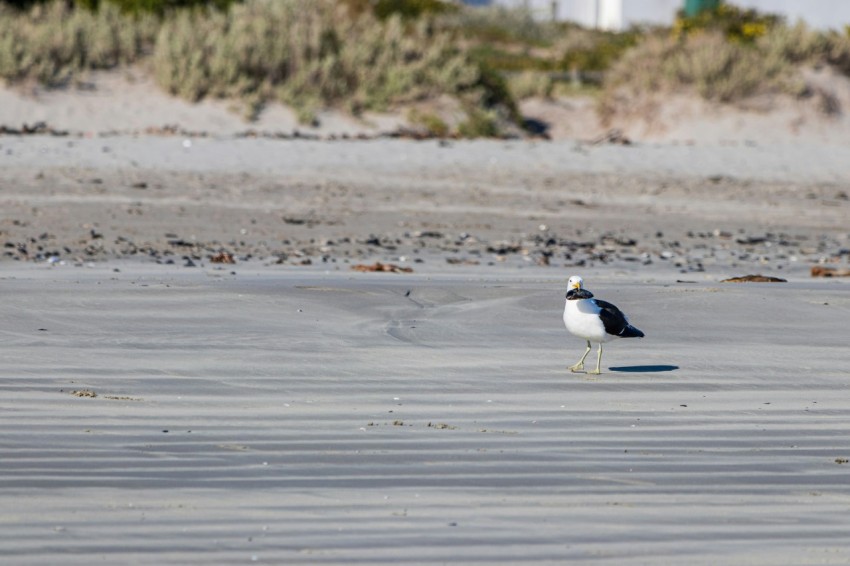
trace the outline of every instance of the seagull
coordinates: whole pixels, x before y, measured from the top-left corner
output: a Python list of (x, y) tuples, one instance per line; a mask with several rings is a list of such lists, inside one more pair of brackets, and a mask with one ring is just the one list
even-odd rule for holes
[(601, 373), (600, 367), (602, 354), (602, 343), (618, 338), (644, 337), (644, 332), (629, 324), (627, 317), (614, 305), (605, 301), (594, 299), (591, 292), (583, 288), (583, 279), (579, 276), (570, 276), (568, 283), (563, 320), (567, 330), (571, 333), (586, 340), (588, 347), (578, 363), (568, 368), (573, 372), (581, 371), (584, 367), (584, 362), (591, 349), (591, 342), (599, 343), (596, 370), (588, 372), (597, 375)]

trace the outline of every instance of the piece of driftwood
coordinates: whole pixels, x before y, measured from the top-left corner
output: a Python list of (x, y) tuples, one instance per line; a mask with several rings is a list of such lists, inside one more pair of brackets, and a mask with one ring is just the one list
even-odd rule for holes
[(828, 267), (818, 266), (813, 266), (811, 269), (811, 277), (850, 277), (850, 269), (845, 269)]
[(404, 273), (409, 273), (413, 272), (413, 269), (409, 267), (403, 267), (393, 264), (385, 264), (380, 262), (376, 262), (372, 265), (362, 264), (353, 265), (350, 269), (361, 272), (381, 272)]
[(744, 276), (734, 277), (723, 280), (720, 282), (731, 282), (735, 283), (746, 282), (768, 282), (772, 283), (777, 282), (787, 282), (787, 280), (775, 277), (759, 275), (746, 275)]
[(222, 251), (210, 257), (210, 261), (213, 263), (226, 264), (235, 264), (236, 260), (234, 256), (228, 252)]

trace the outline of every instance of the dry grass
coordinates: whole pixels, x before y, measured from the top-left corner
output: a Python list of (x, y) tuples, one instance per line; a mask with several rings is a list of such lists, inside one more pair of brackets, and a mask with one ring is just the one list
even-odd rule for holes
[(534, 97), (547, 98), (551, 97), (555, 87), (555, 82), (549, 73), (530, 71), (525, 71), (518, 73), (509, 75), (507, 80), (508, 88), (512, 96), (517, 100), (522, 100)]
[(332, 0), (317, 0), (306, 4), (298, 0), (255, 0), (234, 7), (228, 16), (215, 12), (181, 12), (165, 22), (159, 35), (153, 60), (157, 81), (167, 91), (195, 101), (205, 96), (251, 98), (258, 104), (268, 100), (280, 100), (300, 110), (307, 119), (312, 110), (324, 106), (343, 106), (355, 113), (365, 110), (383, 110), (395, 104), (420, 100), (443, 92), (479, 100), (486, 94), (482, 89), (480, 68), (461, 50), (455, 47), (448, 34), (434, 30), (427, 20), (409, 23), (396, 16), (381, 22), (366, 12), (355, 18)]
[(38, 6), (22, 14), (0, 5), (0, 77), (9, 82), (32, 80), (50, 86), (60, 86), (74, 80), (86, 69), (106, 69), (135, 61), (152, 47), (158, 24), (152, 16), (133, 18), (122, 15), (118, 9), (108, 4), (96, 13), (69, 9), (62, 1)]
[[(850, 35), (812, 30), (803, 25), (787, 26), (775, 18), (734, 11), (664, 31), (632, 31), (620, 34), (585, 30), (573, 25), (538, 22), (525, 10), (463, 9), (426, 17), (374, 16), (368, 0), (249, 0), (233, 5), (229, 12), (196, 9), (171, 12), (163, 18), (126, 15), (108, 1), (96, 12), (69, 9), (66, 2), (55, 0), (22, 14), (0, 5), (0, 78), (8, 82), (35, 81), (52, 87), (71, 83), (86, 69), (105, 69), (145, 59), (162, 88), (189, 101), (214, 96), (242, 101), (252, 116), (269, 100), (292, 105), (303, 122), (310, 122), (321, 107), (341, 107), (356, 114), (449, 95), (458, 99), (467, 119), (450, 129), (452, 135), (494, 135), (500, 124), (519, 121), (514, 100), (532, 96), (548, 96), (559, 87), (552, 79), (570, 72), (606, 72), (600, 105), (604, 117), (640, 109), (647, 99), (670, 93), (693, 94), (717, 103), (734, 104), (762, 94), (782, 93), (795, 96), (811, 93), (800, 70), (807, 66), (831, 66), (850, 76)], [(434, 0), (415, 1), (413, 8), (429, 7)], [(446, 128), (434, 122), (428, 126), (441, 131)], [(511, 72), (506, 81), (500, 73)]]
[(759, 95), (780, 94), (798, 97), (810, 94), (811, 90), (803, 78), (802, 68), (825, 65), (833, 66), (844, 74), (850, 74), (850, 38), (835, 32), (819, 32), (799, 24), (794, 26), (776, 25), (750, 43), (732, 40), (721, 30), (706, 30), (678, 37), (667, 34), (655, 34), (648, 37), (615, 64), (606, 78), (605, 87), (600, 103), (601, 115), (607, 119), (615, 114), (639, 111), (650, 99), (670, 93), (695, 94), (706, 100), (726, 104), (738, 104)]
[[(147, 59), (158, 83), (168, 92), (195, 101), (208, 96), (241, 100), (253, 115), (265, 102), (277, 100), (292, 105), (304, 123), (312, 121), (316, 110), (325, 107), (342, 107), (356, 114), (365, 110), (385, 110), (392, 106), (446, 94), (462, 99), (465, 108), (484, 108), (483, 113), (494, 111), (503, 119), (515, 119), (515, 108), (500, 79), (483, 71), (481, 65), (454, 41), (452, 34), (435, 26), (429, 17), (411, 21), (396, 15), (380, 20), (367, 10), (353, 16), (343, 3), (333, 0), (251, 0), (232, 6), (229, 12), (197, 9), (168, 12), (165, 18), (126, 15), (110, 3), (102, 3), (98, 11), (69, 9), (64, 1), (56, 0), (22, 14), (0, 6), (0, 77), (11, 83), (32, 80), (51, 87), (69, 84), (87, 69), (107, 68)], [(470, 121), (482, 124), (478, 113)]]
[(562, 35), (563, 25), (534, 18), (534, 13), (520, 7), (511, 9), (499, 6), (472, 9), (468, 8), (446, 14), (438, 18), (438, 25), (442, 28), (462, 32), (462, 39), (488, 43), (515, 44), (530, 46), (541, 46), (550, 45)]
[(425, 136), (430, 137), (446, 137), (451, 135), (451, 129), (448, 123), (435, 112), (424, 112), (418, 109), (414, 108), (407, 113), (407, 119), (409, 123), (422, 129)]
[(535, 18), (531, 11), (521, 8), (490, 7), (460, 10), (436, 18), (436, 25), (452, 33), (459, 44), (468, 46), (471, 55), (485, 67), (505, 76), (508, 91), (516, 101), (531, 97), (549, 97), (556, 93), (567, 96), (598, 91), (602, 73), (630, 47), (636, 43), (642, 31), (611, 32), (584, 28), (575, 24), (563, 22), (553, 22), (547, 18)]
[(834, 67), (843, 74), (850, 76), (850, 30), (843, 34), (832, 30), (828, 31), (821, 31), (813, 30), (801, 22), (793, 26), (779, 26), (770, 33), (760, 39), (758, 43), (761, 49), (771, 56), (780, 58), (792, 64), (813, 66), (826, 65)]
[[(662, 90), (667, 91), (690, 88), (707, 100), (722, 102), (733, 102), (764, 91), (781, 91), (785, 86), (787, 77), (791, 70), (787, 62), (780, 57), (771, 56), (759, 49), (729, 41), (721, 32), (706, 32), (690, 37), (685, 42), (656, 40), (647, 42), (646, 48), (657, 53), (658, 73), (654, 82), (646, 85), (648, 91)], [(619, 69), (635, 63), (641, 54), (637, 49), (621, 62)], [(628, 73), (642, 73), (641, 65), (635, 65)]]

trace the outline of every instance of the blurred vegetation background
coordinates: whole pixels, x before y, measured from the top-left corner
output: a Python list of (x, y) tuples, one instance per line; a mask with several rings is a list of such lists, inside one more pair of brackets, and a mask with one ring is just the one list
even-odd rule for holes
[[(681, 12), (671, 28), (635, 28), (620, 32), (599, 31), (564, 22), (539, 21), (522, 9), (472, 8), (441, 0), (97, 0), (0, 0), (0, 77), (6, 84), (31, 83), (59, 89), (83, 81), (86, 71), (141, 65), (166, 92), (194, 101), (211, 96), (239, 100), (250, 118), (272, 100), (294, 107), (303, 121), (309, 124), (323, 107), (343, 108), (354, 114), (413, 105), (407, 117), (436, 136), (496, 136), (523, 124), (517, 104), (528, 97), (594, 96), (603, 117), (637, 108), (646, 97), (667, 93), (691, 95), (722, 104), (735, 104), (757, 95), (778, 94), (801, 98), (818, 94), (805, 80), (805, 69), (827, 69), (850, 76), (850, 32), (818, 31), (801, 24), (790, 25), (778, 16), (740, 9), (726, 3), (688, 17)], [(454, 100), (457, 120), (418, 104), (443, 97)]]

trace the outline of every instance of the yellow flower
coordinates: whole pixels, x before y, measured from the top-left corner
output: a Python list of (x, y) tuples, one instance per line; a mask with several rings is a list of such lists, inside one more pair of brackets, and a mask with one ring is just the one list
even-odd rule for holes
[(749, 39), (764, 36), (767, 32), (767, 24), (760, 22), (747, 22), (742, 25), (742, 34), (744, 37)]

